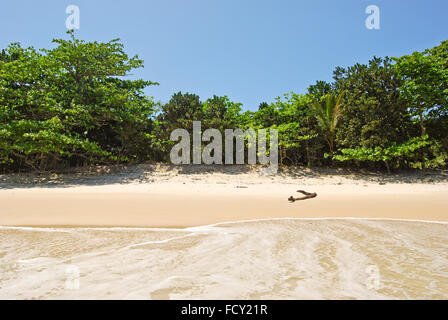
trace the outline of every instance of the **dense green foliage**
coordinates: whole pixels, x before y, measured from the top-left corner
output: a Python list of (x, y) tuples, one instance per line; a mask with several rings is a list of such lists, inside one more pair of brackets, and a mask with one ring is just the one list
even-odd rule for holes
[(194, 94), (178, 92), (165, 104), (158, 104), (143, 94), (143, 89), (157, 83), (141, 80), (130, 80), (126, 78), (131, 69), (143, 67), (143, 61), (136, 57), (129, 57), (118, 40), (102, 43), (81, 41), (71, 33), (69, 40), (56, 39), (54, 48), (40, 51), (14, 43), (0, 53), (0, 169), (12, 171), (25, 170), (44, 170), (104, 163), (124, 163), (148, 160), (169, 162), (169, 152), (173, 143), (169, 138), (172, 131), (179, 128), (192, 129), (193, 121), (202, 120), (202, 130), (213, 128), (220, 130), (241, 128), (246, 129), (278, 129), (280, 164), (317, 166), (338, 165), (387, 169), (406, 168), (433, 168), (446, 166), (448, 157), (448, 40), (429, 50), (397, 58), (374, 58), (367, 64), (356, 64), (347, 68), (337, 67), (334, 72), (333, 82), (318, 81), (303, 94), (290, 93), (276, 99), (271, 103), (262, 102), (256, 111), (242, 111), (242, 104), (231, 101), (227, 96), (214, 96), (204, 101)]
[(389, 58), (383, 59), (374, 57), (367, 65), (357, 64), (346, 69), (338, 67), (334, 73), (336, 91), (346, 90), (346, 94), (343, 102), (344, 106), (337, 132), (337, 145), (344, 148), (385, 146), (391, 142), (404, 142), (409, 138), (411, 128), (406, 103), (399, 93), (402, 82)]
[[(353, 149), (341, 149), (341, 155), (333, 155), (332, 158), (339, 161), (353, 161), (358, 164), (361, 162), (383, 162), (390, 173), (391, 168), (397, 168), (403, 166), (422, 169), (423, 167), (430, 168), (436, 168), (444, 165), (448, 157), (446, 153), (440, 152), (440, 144), (436, 141), (431, 141), (427, 135), (423, 136), (415, 137), (404, 143), (398, 144), (394, 142), (386, 147), (361, 147)], [(425, 149), (432, 155), (430, 159), (425, 155)]]
[(70, 40), (53, 40), (57, 45), (54, 49), (37, 51), (32, 48), (23, 48), (18, 44), (13, 44), (3, 51), (0, 58), (0, 161), (6, 166), (17, 170), (24, 167), (42, 170), (61, 166), (144, 159), (150, 142), (151, 123), (149, 119), (154, 109), (154, 103), (143, 94), (142, 89), (154, 83), (141, 80), (123, 80), (118, 78), (134, 68), (143, 67), (143, 62), (136, 57), (130, 58), (124, 53), (122, 45), (115, 40), (107, 43), (87, 43), (77, 39), (72, 35)]
[(447, 114), (448, 108), (448, 103), (447, 99), (448, 93), (448, 41), (444, 41), (440, 46), (420, 52), (415, 52), (411, 55), (404, 56), (395, 59), (397, 63), (396, 68), (403, 80), (403, 84), (400, 89), (404, 98), (407, 100), (412, 116), (416, 117), (420, 126), (422, 135), (426, 135), (426, 123), (429, 119), (433, 119)]

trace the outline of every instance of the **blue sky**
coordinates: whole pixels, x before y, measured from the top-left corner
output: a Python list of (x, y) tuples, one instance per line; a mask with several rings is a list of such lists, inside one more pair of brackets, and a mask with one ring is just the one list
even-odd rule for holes
[[(88, 40), (107, 41), (117, 37), (121, 38), (128, 53), (137, 54), (145, 61), (145, 68), (134, 73), (135, 77), (159, 82), (161, 86), (148, 88), (145, 92), (159, 101), (166, 102), (173, 93), (179, 91), (196, 93), (204, 100), (214, 94), (229, 96), (233, 101), (242, 102), (245, 109), (255, 110), (261, 101), (270, 102), (276, 97), (292, 91), (300, 93), (317, 80), (331, 80), (332, 72), (336, 66), (348, 66), (358, 62), (366, 63), (373, 56), (397, 56), (432, 47), (448, 38), (448, 0), (306, 0), (290, 0), (129, 0), (125, 1), (93, 0), (15, 0), (1, 3), (0, 12), (0, 48), (6, 47), (10, 42), (21, 42), (23, 46), (49, 47), (52, 38), (65, 37), (66, 6), (73, 4), (79, 6), (81, 14), (81, 28), (77, 33), (79, 37)], [(369, 30), (365, 27), (366, 7), (373, 4), (381, 9), (381, 30)]]

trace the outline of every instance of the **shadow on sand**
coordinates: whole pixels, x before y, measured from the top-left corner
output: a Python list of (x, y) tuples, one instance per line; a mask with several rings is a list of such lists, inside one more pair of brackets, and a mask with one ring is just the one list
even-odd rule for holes
[[(176, 165), (143, 163), (143, 164), (124, 166), (120, 165), (112, 166), (100, 166), (68, 169), (63, 171), (38, 173), (33, 172), (8, 174), (0, 175), (0, 189), (29, 188), (60, 188), (78, 186), (96, 186), (116, 184), (143, 183), (155, 183), (162, 180), (166, 181), (182, 175), (190, 176), (196, 180), (215, 174), (234, 176), (251, 174), (258, 175), (261, 167), (250, 165)], [(270, 178), (282, 183), (282, 179), (291, 179), (295, 180), (306, 179), (324, 179), (328, 177), (334, 178), (349, 179), (353, 181), (377, 183), (383, 184), (392, 183), (448, 183), (448, 170), (401, 171), (390, 174), (379, 172), (360, 171), (336, 168), (281, 167), (276, 175)]]

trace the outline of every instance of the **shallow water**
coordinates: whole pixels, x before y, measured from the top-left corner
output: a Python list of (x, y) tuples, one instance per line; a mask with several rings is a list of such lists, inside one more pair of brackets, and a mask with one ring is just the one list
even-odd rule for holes
[(184, 229), (70, 228), (22, 228), (0, 227), (0, 299), (257, 299), (448, 299), (448, 224), (410, 221), (340, 219), (303, 220), (297, 219), (282, 219), (231, 223)]

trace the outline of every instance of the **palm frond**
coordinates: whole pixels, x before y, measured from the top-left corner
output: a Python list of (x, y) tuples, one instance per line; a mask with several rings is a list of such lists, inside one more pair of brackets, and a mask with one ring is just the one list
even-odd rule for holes
[(346, 91), (345, 90), (337, 96), (333, 94), (329, 94), (325, 96), (319, 101), (315, 101), (311, 106), (311, 107), (328, 143), (329, 143), (331, 149), (333, 148), (333, 144), (335, 131), (341, 115), (343, 106), (342, 101), (345, 95)]

